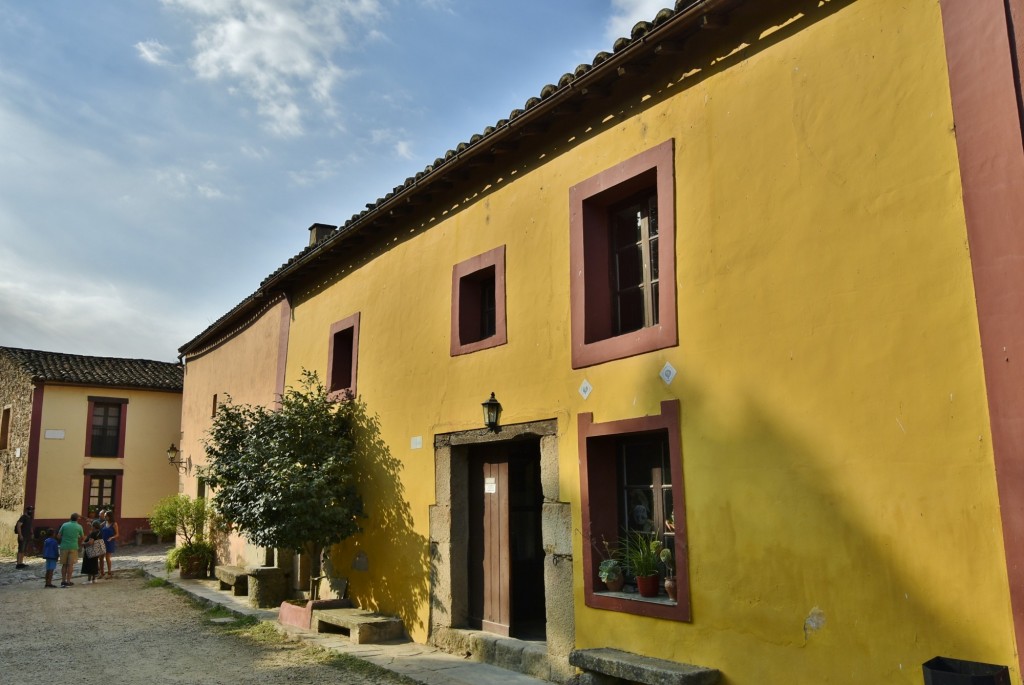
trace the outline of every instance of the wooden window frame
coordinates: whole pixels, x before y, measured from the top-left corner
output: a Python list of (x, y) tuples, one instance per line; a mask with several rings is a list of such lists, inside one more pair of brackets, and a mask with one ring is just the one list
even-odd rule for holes
[[(675, 192), (673, 139), (664, 142), (570, 188), (570, 291), (572, 368), (577, 369), (678, 345), (675, 258)], [(610, 272), (612, 243), (610, 213), (616, 205), (646, 190), (657, 195), (659, 297), (656, 322), (641, 329), (616, 334), (613, 313), (613, 286)]]
[[(587, 607), (686, 622), (692, 620), (689, 586), (687, 529), (686, 525), (679, 400), (662, 401), (659, 415), (599, 423), (594, 423), (592, 413), (578, 414), (578, 441), (581, 487), (581, 509), (584, 541), (583, 548), (584, 599)], [(673, 510), (675, 515), (673, 554), (677, 587), (676, 603), (627, 598), (604, 593), (599, 590), (598, 568), (600, 563), (602, 540), (615, 541), (619, 534), (619, 507), (609, 505), (620, 497), (617, 467), (619, 460), (617, 446), (621, 438), (650, 433), (662, 433), (666, 441), (671, 472)]]
[[(125, 458), (125, 448), (128, 399), (107, 397), (88, 396), (88, 404), (85, 451), (84, 456), (88, 458), (108, 459), (113, 458)], [(116, 405), (120, 405), (119, 430), (116, 453), (112, 455), (92, 455), (93, 445), (93, 414), (97, 405)]]
[(123, 469), (85, 469), (83, 476), (83, 494), (81, 515), (86, 518), (90, 518), (88, 513), (90, 504), (92, 478), (114, 478), (113, 501), (115, 512), (120, 512), (122, 504)]
[[(361, 313), (358, 312), (331, 325), (330, 331), (327, 378), (329, 397), (334, 400), (339, 400), (353, 398), (357, 395), (358, 357), (360, 320)], [(339, 334), (351, 329), (351, 348), (350, 353), (345, 360), (340, 359), (338, 355), (345, 351), (336, 349), (336, 343)], [(348, 385), (336, 385), (335, 378), (336, 364), (345, 362), (349, 363)]]
[[(450, 356), (457, 356), (507, 344), (505, 247), (501, 246), (454, 265), (452, 273), (450, 345)], [(481, 310), (478, 296), (474, 299), (474, 287), (478, 292), (483, 279), (493, 280), (494, 292), (494, 333), (486, 337), (480, 336), (481, 320)]]

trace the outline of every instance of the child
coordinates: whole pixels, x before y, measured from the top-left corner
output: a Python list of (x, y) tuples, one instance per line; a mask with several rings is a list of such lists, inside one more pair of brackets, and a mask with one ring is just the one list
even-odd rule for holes
[(93, 542), (97, 540), (101, 540), (100, 526), (97, 520), (92, 523), (92, 530), (86, 538), (84, 542), (85, 550), (81, 571), (82, 575), (87, 575), (89, 584), (95, 583), (99, 568), (100, 555), (96, 556), (90, 556), (90, 548)]
[(59, 544), (54, 536), (54, 532), (52, 528), (46, 529), (46, 537), (43, 546), (43, 556), (45, 560), (46, 567), (45, 588), (56, 588), (57, 586), (52, 583), (53, 577), (57, 564), (60, 555), (59, 550)]

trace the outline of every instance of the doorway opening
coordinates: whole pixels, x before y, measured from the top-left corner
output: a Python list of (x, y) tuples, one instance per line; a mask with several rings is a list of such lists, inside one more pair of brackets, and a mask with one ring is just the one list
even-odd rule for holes
[(575, 674), (567, 659), (575, 645), (572, 517), (569, 503), (560, 500), (558, 421), (552, 419), (500, 426), (500, 431), (478, 429), (434, 435), (436, 503), (429, 507), (431, 568), (430, 643), (459, 655), (474, 654), (487, 661), (557, 682), (569, 681)]
[(544, 551), (541, 526), (543, 501), (540, 474), (540, 445), (538, 439), (517, 442), (476, 445), (470, 448), (468, 457), (469, 509), (468, 571), (469, 587), (469, 627), (505, 636), (528, 640), (545, 640)]

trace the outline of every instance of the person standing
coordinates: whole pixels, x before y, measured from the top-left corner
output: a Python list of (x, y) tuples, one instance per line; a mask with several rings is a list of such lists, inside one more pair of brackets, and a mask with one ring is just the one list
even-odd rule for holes
[(102, 540), (100, 529), (100, 525), (98, 521), (93, 521), (91, 525), (92, 530), (84, 540), (84, 545), (85, 551), (81, 570), (82, 576), (88, 576), (88, 583), (94, 584), (100, 567), (100, 561), (103, 557), (103, 554), (94, 554), (92, 550), (93, 543), (98, 540)]
[(46, 568), (46, 578), (44, 587), (49, 588), (56, 588), (57, 586), (53, 584), (53, 577), (60, 555), (59, 545), (54, 536), (54, 532), (51, 527), (46, 530), (46, 538), (43, 545), (43, 556), (45, 560)]
[(60, 559), (62, 566), (62, 579), (61, 588), (75, 585), (71, 580), (78, 557), (78, 552), (80, 541), (84, 536), (84, 530), (78, 522), (79, 514), (72, 513), (69, 520), (62, 524), (57, 534), (57, 538), (60, 544)]
[[(119, 529), (112, 510), (106, 511), (106, 520), (101, 531), (101, 535), (106, 547), (105, 561), (106, 569), (106, 579), (112, 579), (112, 556), (116, 549), (117, 541), (119, 538)], [(103, 563), (101, 560), (100, 569), (100, 575), (103, 576)]]
[(31, 551), (32, 533), (32, 524), (34, 513), (34, 507), (30, 505), (25, 508), (23, 515), (18, 520), (15, 527), (15, 531), (17, 535), (17, 559), (15, 568), (20, 569), (28, 567), (24, 562), (24, 555)]

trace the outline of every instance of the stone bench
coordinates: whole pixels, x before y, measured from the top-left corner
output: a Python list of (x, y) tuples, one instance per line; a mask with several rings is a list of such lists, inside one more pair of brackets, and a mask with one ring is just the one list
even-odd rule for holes
[(569, 660), (570, 664), (585, 671), (584, 678), (579, 682), (591, 685), (618, 685), (622, 683), (642, 683), (646, 685), (714, 685), (719, 682), (720, 674), (718, 670), (677, 662), (642, 656), (610, 648), (574, 650), (570, 653)]
[(398, 618), (381, 615), (356, 608), (315, 609), (312, 613), (312, 627), (318, 632), (328, 632), (332, 626), (348, 636), (353, 644), (377, 643), (404, 638), (404, 626)]
[(233, 596), (246, 596), (248, 593), (248, 581), (249, 577), (247, 571), (240, 567), (228, 565), (219, 565), (215, 567), (214, 573), (219, 582), (219, 589), (223, 591), (232, 590)]
[(134, 543), (137, 547), (143, 545), (147, 540), (152, 539), (157, 544), (163, 543), (163, 538), (152, 530), (139, 528), (134, 531)]

